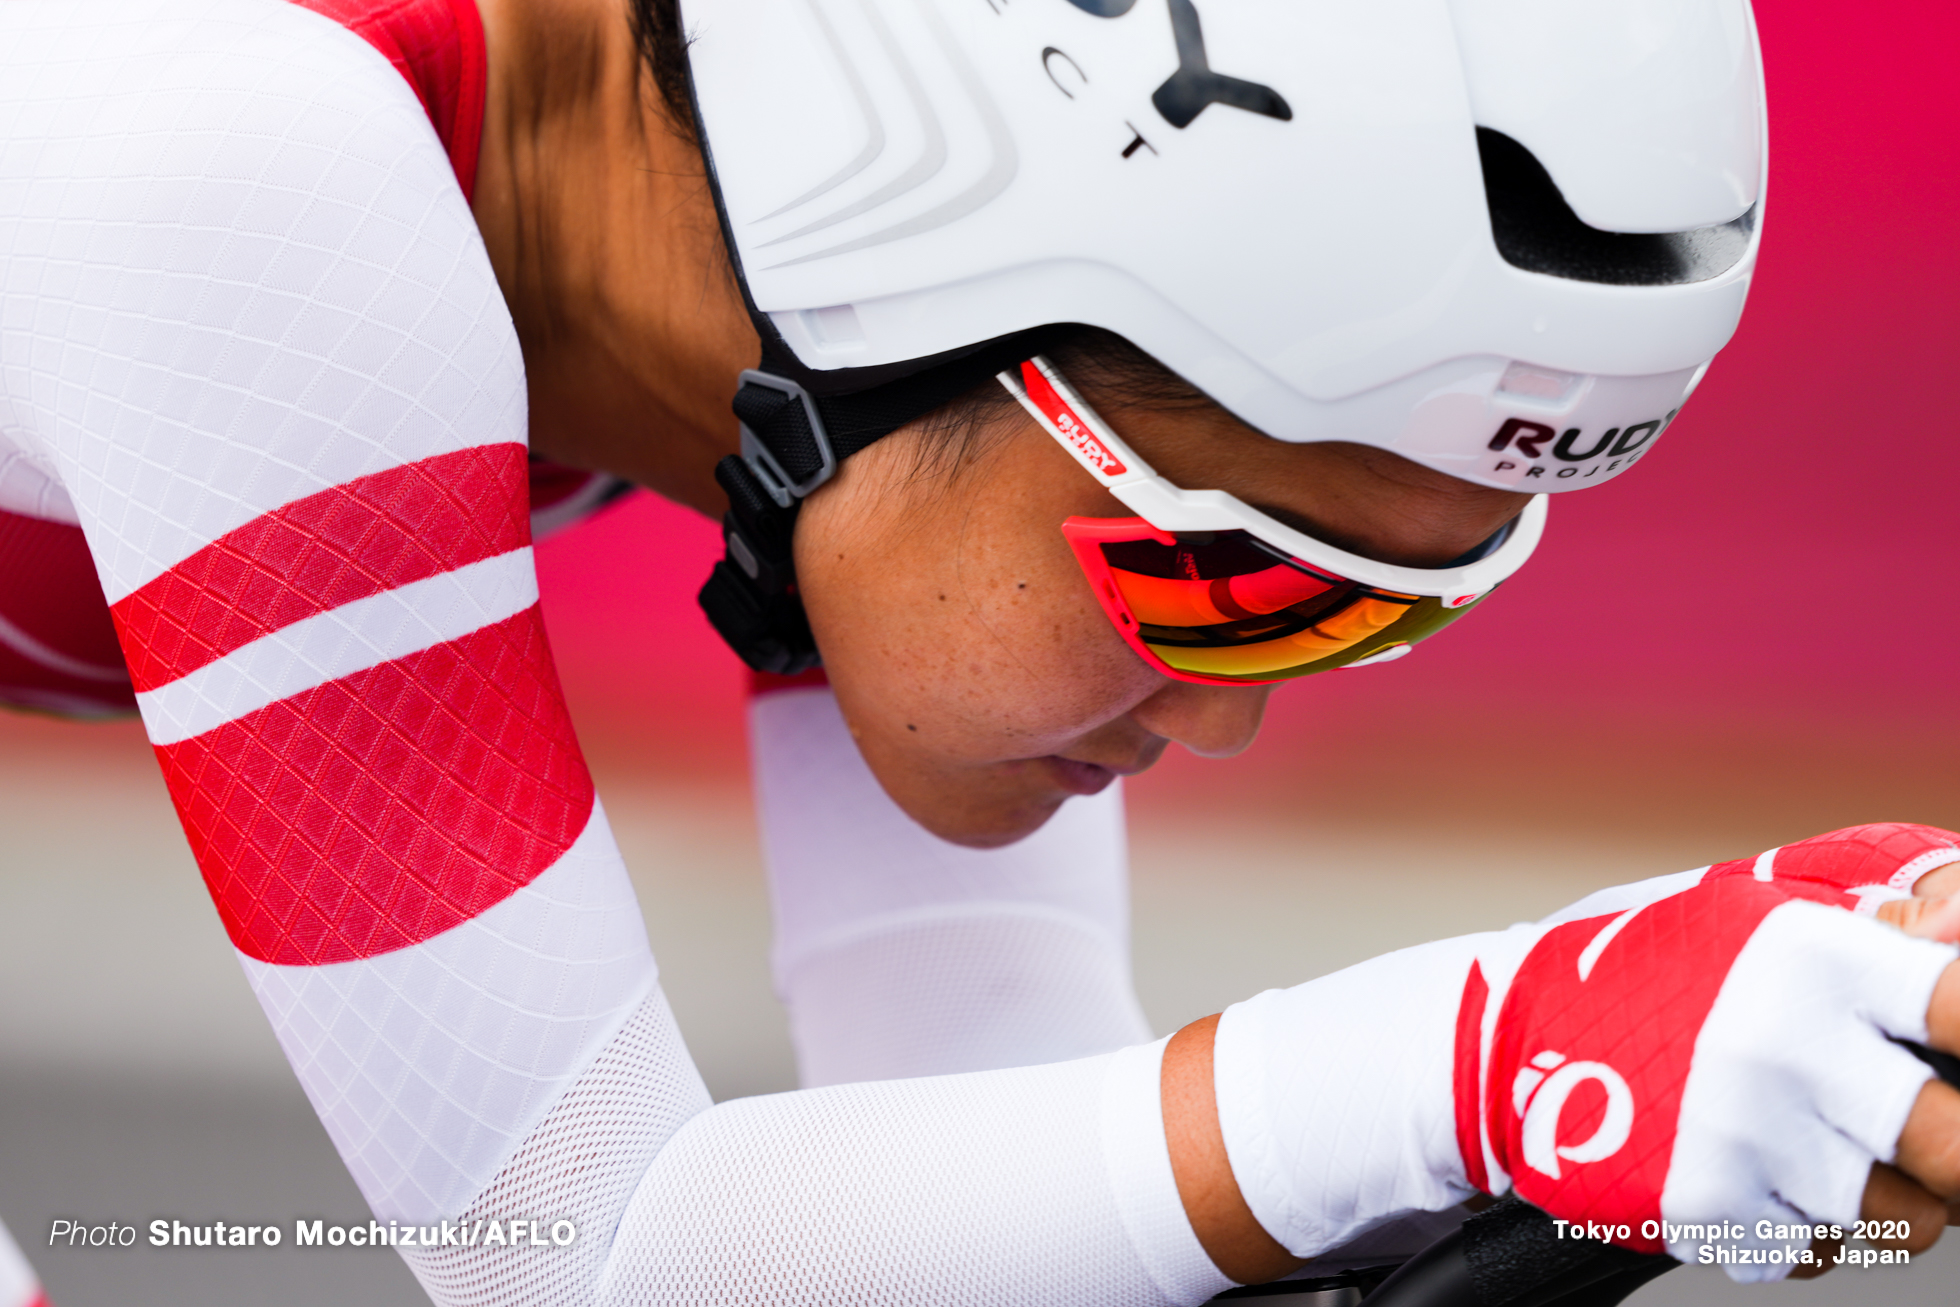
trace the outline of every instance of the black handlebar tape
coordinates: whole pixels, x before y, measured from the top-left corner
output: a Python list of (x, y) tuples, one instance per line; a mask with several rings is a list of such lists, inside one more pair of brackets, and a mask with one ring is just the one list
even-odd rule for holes
[(1560, 1237), (1550, 1216), (1516, 1197), (1508, 1197), (1466, 1221), (1462, 1228), (1431, 1245), (1386, 1280), (1366, 1301), (1373, 1307), (1549, 1307), (1612, 1307), (1642, 1285), (1678, 1264), (1670, 1256), (1645, 1254), (1586, 1239)]

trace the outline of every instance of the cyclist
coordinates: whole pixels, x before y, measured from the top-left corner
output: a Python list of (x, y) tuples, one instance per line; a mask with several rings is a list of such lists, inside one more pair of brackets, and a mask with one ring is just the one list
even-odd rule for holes
[[(1473, 608), (1530, 555), (1550, 492), (1604, 483), (1647, 455), (1736, 323), (1757, 243), (1761, 90), (1746, 6), (1653, 3), (1579, 18), (1496, 1), (1326, 12), (1262, 5), (821, 3), (772, 11), (671, 8), (548, 0), (296, 7), (270, 0), (16, 1), (0, 11), (6, 510), (82, 531), (149, 736), (245, 973), (374, 1211), (437, 1301), (1194, 1301), (1345, 1245), (1398, 1216), (1513, 1187), (1565, 1219), (1850, 1218), (1871, 1181), (1878, 1210), (1915, 1212), (1960, 1184), (1943, 1166), (1960, 1110), (1887, 1035), (1956, 1044), (1952, 947), (1885, 931), (1809, 885), (1912, 894), (1952, 846), (1924, 829), (1838, 837), (1790, 859), (1811, 878), (1706, 873), (1608, 894), (1543, 925), (1407, 951), (1144, 1044), (1122, 1018), (1068, 1038), (1109, 1049), (1065, 1062), (846, 1084), (711, 1107), (675, 1030), (551, 669), (530, 568), (526, 445), (716, 510), (727, 492), (730, 549), (703, 602), (753, 666), (788, 673), (822, 655), (855, 753), (908, 821), (968, 848), (1013, 845), (1175, 741), (1204, 754), (1243, 748), (1275, 682), (1396, 656)], [(483, 1232), (512, 1218), (564, 1220), (576, 1235), (536, 1254)], [(1049, 854), (1113, 838), (1108, 806)], [(1074, 915), (1111, 917), (1106, 875)]]

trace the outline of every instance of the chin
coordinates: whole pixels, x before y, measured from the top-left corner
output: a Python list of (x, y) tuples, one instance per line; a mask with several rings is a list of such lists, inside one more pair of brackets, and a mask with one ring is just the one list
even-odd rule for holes
[(997, 804), (970, 804), (948, 805), (949, 810), (930, 812), (907, 811), (912, 818), (936, 836), (958, 846), (982, 850), (1006, 847), (1032, 835), (1050, 820), (1066, 800), (1066, 795), (1037, 801), (1003, 801)]

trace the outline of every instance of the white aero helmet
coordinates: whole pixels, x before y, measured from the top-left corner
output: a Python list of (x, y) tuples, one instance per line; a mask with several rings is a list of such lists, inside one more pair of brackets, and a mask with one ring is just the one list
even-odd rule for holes
[(1756, 256), (1764, 181), (1764, 108), (1758, 44), (1748, 0), (684, 0), (696, 107), (731, 252), (774, 368), (817, 397), (867, 392), (1045, 324), (1085, 324), (1118, 333), (1271, 438), (1374, 445), (1478, 485), (1550, 492), (1603, 483), (1648, 451), (1736, 326)]

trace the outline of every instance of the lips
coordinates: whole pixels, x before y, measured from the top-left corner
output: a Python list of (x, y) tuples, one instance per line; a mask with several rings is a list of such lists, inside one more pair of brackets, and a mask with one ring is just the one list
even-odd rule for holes
[(1061, 788), (1072, 794), (1086, 796), (1097, 794), (1110, 785), (1120, 775), (1117, 771), (1102, 765), (1053, 756), (1042, 759)]

